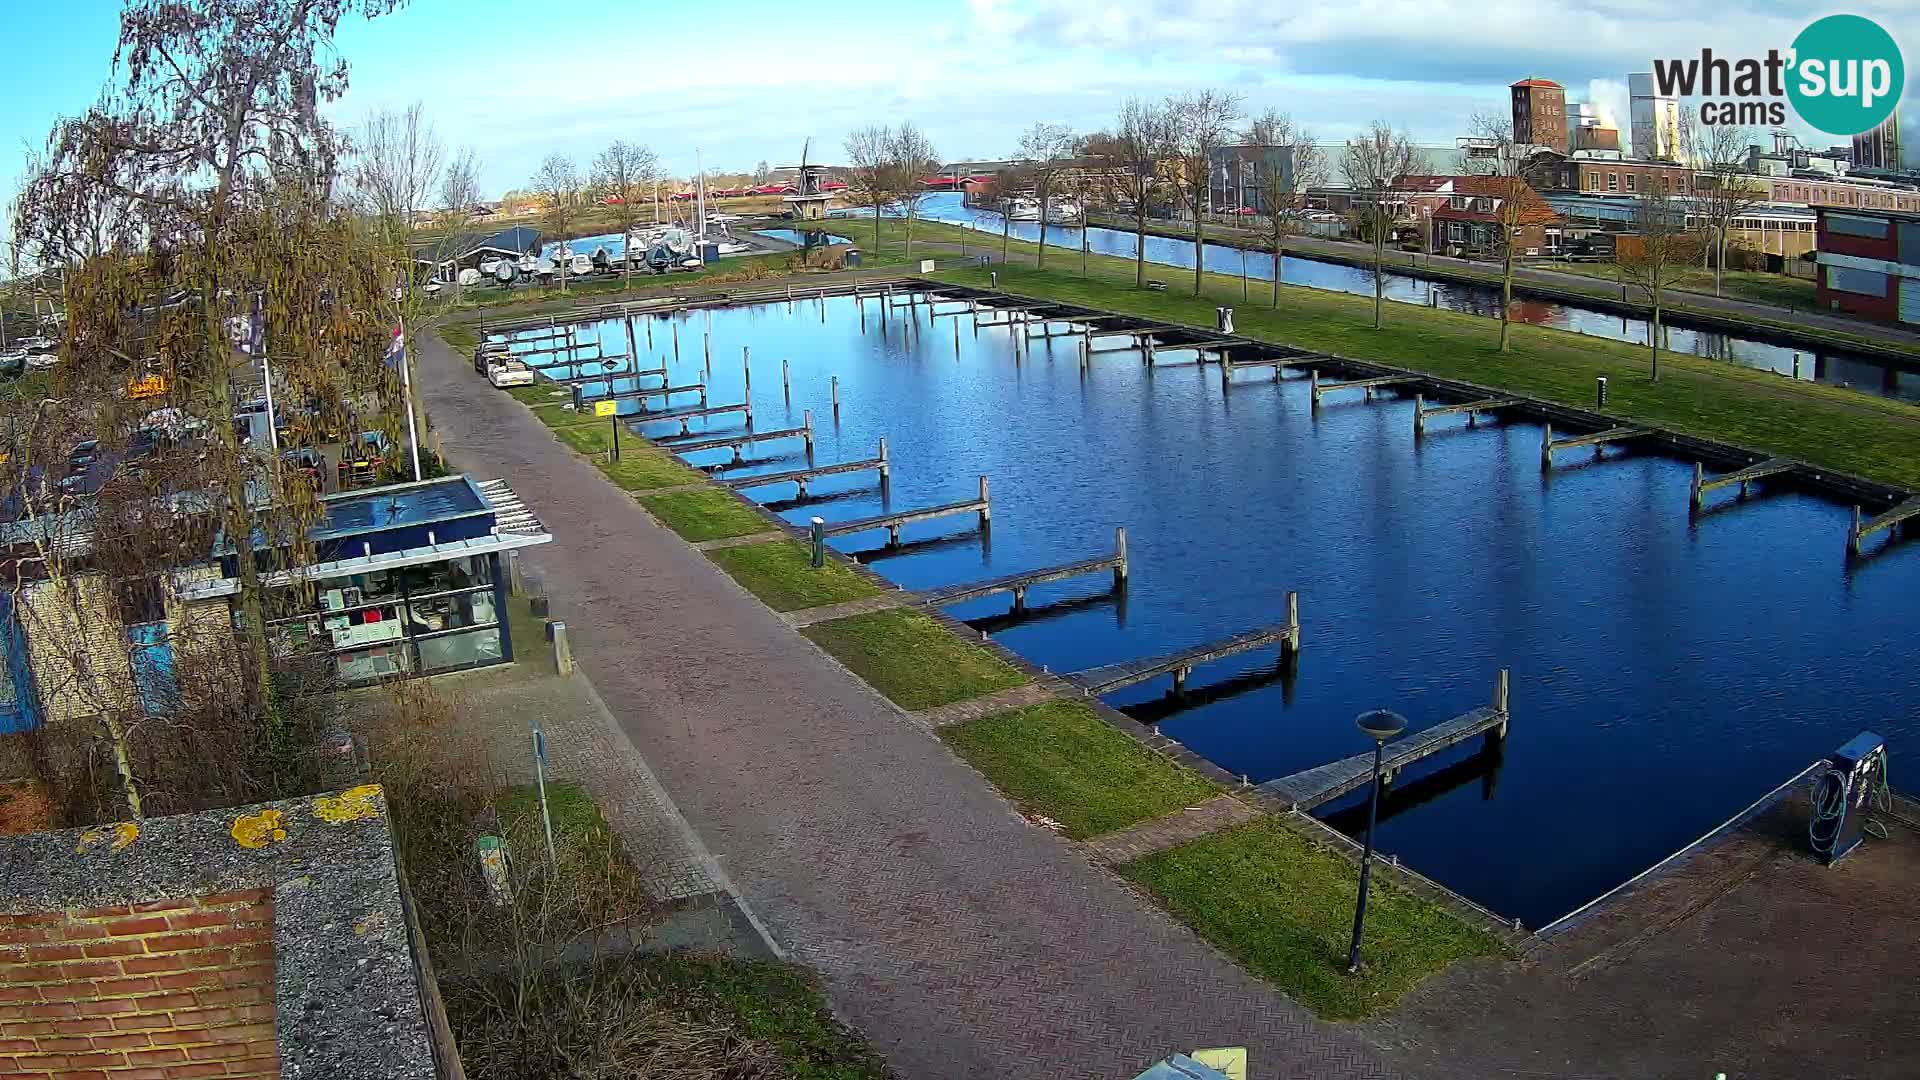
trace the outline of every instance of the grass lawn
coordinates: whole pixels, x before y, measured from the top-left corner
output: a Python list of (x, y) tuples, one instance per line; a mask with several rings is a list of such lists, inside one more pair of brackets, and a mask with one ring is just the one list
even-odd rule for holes
[(796, 965), (771, 962), (747, 962), (719, 957), (681, 953), (640, 959), (660, 1003), (725, 1022), (746, 1037), (772, 1047), (791, 1080), (884, 1080), (894, 1075), (863, 1041), (833, 1018), (815, 976)]
[(811, 567), (811, 552), (807, 544), (785, 539), (712, 551), (708, 557), (775, 611), (790, 611), (865, 598), (880, 594), (880, 588), (832, 558), (819, 568)]
[(891, 610), (834, 620), (803, 628), (801, 632), (894, 702), (909, 710), (920, 710), (965, 700), (1026, 683), (1027, 677), (985, 649), (963, 642), (928, 615), (908, 610)]
[(1104, 833), (1196, 804), (1214, 795), (1218, 788), (1197, 774), (1153, 752), (1103, 721), (1083, 704), (1066, 701), (1052, 701), (991, 715), (942, 730), (941, 735), (961, 756), (987, 776), (1022, 809), (1050, 817), (1066, 826), (1067, 834), (1077, 839)]
[[(556, 437), (575, 451), (592, 459), (596, 467), (618, 486), (628, 491), (641, 491), (701, 482), (703, 476), (671, 454), (630, 433), (621, 435), (621, 459), (614, 463), (604, 459), (611, 444), (612, 434), (610, 421), (586, 419), (570, 423), (555, 423), (551, 425)], [(554, 410), (535, 410), (550, 415)]]
[(1144, 888), (1185, 923), (1324, 1019), (1355, 1021), (1392, 1005), (1403, 993), (1458, 959), (1500, 953), (1499, 943), (1440, 909), (1375, 879), (1371, 886), (1360, 977), (1350, 977), (1345, 971), (1358, 885), (1358, 869), (1346, 860), (1267, 818), (1250, 822), (1123, 866), (1120, 872)]
[(740, 536), (769, 531), (772, 527), (764, 518), (745, 506), (731, 493), (716, 489), (641, 497), (642, 505), (687, 541), (696, 542)]
[[(1816, 306), (1816, 292), (1813, 280), (1763, 272), (1728, 270), (1723, 276), (1722, 291), (1726, 297), (1812, 311)], [(1565, 263), (1556, 261), (1524, 262), (1527, 267), (1591, 278), (1613, 286), (1617, 297), (1618, 276), (1613, 263)], [(1685, 272), (1673, 287), (1678, 290), (1712, 295), (1714, 287), (1712, 270), (1695, 267)], [(1629, 299), (1642, 299), (1629, 289)], [(1871, 327), (1863, 326), (1862, 331), (1870, 332)], [(1683, 306), (1686, 297), (1678, 297)]]
[[(1511, 352), (1498, 352), (1498, 323), (1466, 314), (1389, 304), (1383, 329), (1373, 330), (1371, 298), (1298, 288), (1283, 288), (1280, 307), (1240, 301), (1238, 278), (1206, 274), (1202, 297), (1191, 295), (1191, 273), (1154, 271), (1174, 287), (1165, 293), (1135, 290), (1130, 261), (1095, 257), (1090, 277), (1081, 278), (1078, 266), (1043, 271), (1012, 265), (997, 267), (1003, 289), (1202, 327), (1212, 326), (1216, 303), (1235, 303), (1237, 330), (1248, 336), (1409, 368), (1581, 407), (1591, 407), (1596, 376), (1610, 377), (1609, 412), (1637, 421), (1745, 445), (1903, 486), (1920, 487), (1920, 410), (1906, 403), (1789, 379), (1716, 360), (1662, 352), (1660, 382), (1652, 382), (1646, 348), (1527, 325), (1514, 325)], [(965, 267), (937, 272), (937, 278), (978, 286), (988, 284), (986, 269)]]

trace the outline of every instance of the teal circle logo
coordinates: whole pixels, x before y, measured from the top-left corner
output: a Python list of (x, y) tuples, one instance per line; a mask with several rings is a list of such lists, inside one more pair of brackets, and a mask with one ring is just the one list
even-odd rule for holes
[(1794, 39), (1792, 67), (1788, 80), (1788, 96), (1797, 114), (1808, 124), (1831, 135), (1850, 136), (1873, 130), (1892, 114), (1904, 91), (1904, 66), (1899, 48), (1890, 34), (1874, 21), (1857, 15), (1831, 15), (1811, 23)]

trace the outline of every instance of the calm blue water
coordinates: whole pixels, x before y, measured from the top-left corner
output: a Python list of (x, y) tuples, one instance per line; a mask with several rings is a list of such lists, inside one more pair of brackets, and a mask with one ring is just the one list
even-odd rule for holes
[[(1369, 748), (1351, 721), (1364, 708), (1395, 707), (1422, 728), (1485, 703), (1498, 666), (1512, 668), (1512, 733), (1497, 767), (1469, 745), (1408, 771), (1379, 831), (1381, 848), (1497, 911), (1539, 927), (1663, 858), (1864, 728), (1885, 734), (1897, 754), (1920, 737), (1920, 642), (1912, 633), (1912, 599), (1920, 594), (1920, 544), (1902, 543), (1850, 567), (1843, 554), (1848, 508), (1780, 492), (1688, 520), (1689, 462), (1610, 450), (1600, 461), (1576, 451), (1543, 479), (1535, 425), (1438, 420), (1416, 445), (1409, 401), (1329, 401), (1313, 416), (1303, 383), (1248, 373), (1224, 396), (1214, 366), (1144, 367), (1136, 352), (1101, 353), (1083, 380), (1069, 339), (1016, 356), (1009, 331), (891, 311), (883, 337), (877, 304), (839, 298), (680, 315), (681, 361), (672, 361), (668, 318), (635, 326), (647, 366), (664, 361), (675, 384), (707, 379), (716, 403), (741, 399), (741, 346), (751, 346), (758, 427), (787, 428), (814, 410), (820, 463), (871, 457), (884, 435), (895, 466), (890, 505), (903, 508), (970, 498), (981, 473), (990, 475), (995, 513), (986, 543), (965, 517), (907, 527), (905, 550), (872, 566), (906, 588), (935, 587), (1109, 552), (1114, 525), (1127, 526), (1134, 571), (1124, 607), (1096, 598), (993, 633), (1005, 645), (1056, 672), (1143, 656), (1280, 620), (1285, 591), (1299, 589), (1305, 642), (1296, 677), (1209, 702), (1204, 687), (1271, 663), (1270, 653), (1202, 668), (1193, 679), (1197, 707), (1165, 715), (1163, 729), (1226, 768), (1259, 782)], [(789, 520), (846, 520), (883, 508), (868, 474), (820, 480), (813, 504), (783, 510)], [(1034, 606), (1103, 592), (1104, 578), (1037, 588)], [(749, 468), (780, 471), (803, 462), (791, 442), (765, 448)], [(1154, 715), (1165, 681), (1113, 699)], [(1005, 613), (1003, 597), (953, 609), (967, 619)], [(878, 532), (837, 542), (850, 553), (885, 544)], [(697, 432), (740, 430), (737, 416), (694, 427)], [(710, 319), (715, 362), (709, 374), (700, 361)], [(839, 376), (842, 411), (831, 413), (829, 378)], [(792, 396), (782, 395), (781, 359), (791, 361)], [(602, 332), (624, 346), (625, 328), (611, 323)], [(790, 497), (786, 488), (753, 491), (764, 500)]]
[[(1741, 365), (1906, 400), (1920, 401), (1920, 373), (1899, 371), (1865, 357), (1838, 350), (1814, 352), (1711, 331), (1664, 326), (1665, 347), (1679, 352), (1724, 359)], [(1644, 345), (1649, 331), (1647, 322), (1574, 305), (1522, 298), (1514, 302), (1514, 320)], [(1388, 300), (1436, 306), (1497, 319), (1501, 300), (1497, 289), (1386, 274), (1383, 293)], [(1369, 296), (1375, 291), (1372, 273), (1367, 269), (1288, 255), (1282, 259), (1281, 278), (1284, 283)], [(1059, 266), (1072, 267), (1084, 243), (1091, 253), (1133, 258), (1136, 251), (1136, 233), (1099, 227), (1084, 229), (1047, 226), (1047, 244), (1067, 251), (1053, 256)], [(927, 195), (919, 212), (927, 218), (970, 227), (998, 237), (1004, 227), (999, 213), (966, 207), (958, 194)], [(1228, 275), (1244, 274), (1252, 283), (1273, 281), (1272, 256), (1217, 244), (1204, 244), (1204, 269)], [(1148, 236), (1144, 256), (1149, 263), (1190, 270), (1194, 266), (1192, 241)], [(1040, 228), (1036, 222), (1014, 222), (1010, 232), (1016, 239), (1038, 241)], [(1259, 285), (1251, 285), (1249, 304), (1271, 304), (1271, 285), (1263, 298)]]
[[(564, 242), (575, 255), (591, 256), (596, 248), (604, 248), (609, 259), (619, 261), (625, 258), (625, 234), (613, 233), (572, 239)], [(552, 260), (563, 242), (546, 242), (541, 246), (540, 259)]]

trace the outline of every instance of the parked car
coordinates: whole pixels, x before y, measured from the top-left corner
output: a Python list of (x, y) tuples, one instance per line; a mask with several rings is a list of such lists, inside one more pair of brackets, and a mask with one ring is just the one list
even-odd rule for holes
[(536, 382), (534, 371), (521, 360), (503, 360), (495, 358), (489, 362), (487, 368), (487, 376), (490, 384), (497, 388), (532, 385)]
[(323, 489), (325, 460), (319, 452), (309, 448), (296, 448), (283, 451), (281, 456), (283, 464), (290, 470), (304, 477), (316, 491)]
[(70, 470), (76, 472), (83, 472), (98, 459), (100, 452), (98, 439), (88, 439), (76, 444), (70, 451), (68, 459)]
[(343, 450), (337, 469), (338, 488), (342, 490), (376, 482), (388, 449), (386, 435), (377, 431), (366, 431), (354, 436)]

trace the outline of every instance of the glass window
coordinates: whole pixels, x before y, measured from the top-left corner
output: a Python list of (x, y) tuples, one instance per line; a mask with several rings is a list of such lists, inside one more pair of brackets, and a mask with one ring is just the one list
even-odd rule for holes
[(1830, 265), (1826, 267), (1827, 288), (1872, 297), (1884, 298), (1887, 294), (1887, 283), (1888, 277), (1885, 273), (1840, 266)]
[(1637, 191), (1636, 185), (1637, 179), (1636, 174), (1628, 173), (1626, 176), (1626, 191)]
[(407, 592), (414, 595), (443, 592), (491, 584), (490, 561), (486, 556), (475, 556), (407, 567), (399, 572), (404, 578)]
[(490, 588), (412, 601), (409, 605), (410, 621), (408, 629), (411, 634), (420, 635), (467, 627), (490, 625), (497, 622), (493, 593)]
[(421, 671), (433, 672), (494, 662), (503, 658), (498, 627), (466, 633), (453, 634), (421, 640), (415, 644), (419, 651)]
[(351, 682), (362, 682), (410, 672), (412, 667), (405, 643), (395, 642), (376, 647), (339, 654), (335, 659), (341, 679)]
[(1888, 219), (1842, 214), (1827, 214), (1828, 231), (1837, 234), (1876, 239), (1886, 239), (1888, 228)]
[(1611, 192), (1619, 190), (1619, 174), (1610, 172), (1608, 178), (1607, 190)]

